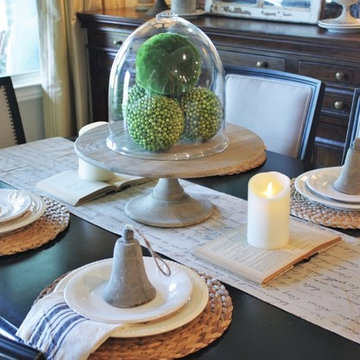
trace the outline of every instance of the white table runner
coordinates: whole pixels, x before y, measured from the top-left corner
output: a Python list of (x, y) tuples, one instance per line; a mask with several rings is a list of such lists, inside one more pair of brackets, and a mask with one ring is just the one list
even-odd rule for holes
[[(215, 212), (210, 219), (200, 224), (184, 228), (164, 229), (151, 227), (135, 223), (124, 214), (124, 206), (131, 197), (145, 191), (150, 191), (154, 183), (145, 184), (116, 193), (111, 194), (78, 207), (68, 207), (72, 213), (92, 223), (119, 235), (126, 223), (131, 223), (142, 230), (148, 237), (155, 250), (189, 266), (214, 276), (220, 280), (279, 308), (356, 342), (360, 344), (360, 239), (341, 234), (343, 241), (334, 247), (315, 257), (309, 262), (297, 266), (265, 287), (250, 282), (234, 274), (199, 259), (191, 254), (195, 248), (215, 238), (225, 231), (233, 229), (246, 222), (246, 214), (247, 204), (244, 200), (185, 181), (180, 181), (188, 193), (198, 193), (211, 200), (215, 207)], [(37, 181), (67, 169), (77, 169), (77, 158), (73, 150), (73, 143), (63, 138), (52, 138), (0, 150), (0, 179), (16, 187), (34, 190)]]

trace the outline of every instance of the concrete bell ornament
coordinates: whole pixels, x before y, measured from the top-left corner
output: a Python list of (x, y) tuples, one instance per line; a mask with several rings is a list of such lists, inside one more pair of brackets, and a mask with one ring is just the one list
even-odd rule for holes
[(346, 155), (346, 158), (344, 164), (341, 169), (340, 175), (334, 182), (333, 186), (337, 191), (348, 194), (353, 195), (360, 195), (360, 138), (356, 138), (351, 145)]
[(139, 243), (134, 237), (134, 231), (131, 226), (126, 225), (123, 231), (123, 236), (117, 240), (114, 249), (112, 272), (108, 283), (105, 288), (103, 295), (103, 299), (109, 304), (116, 307), (125, 308), (133, 307), (144, 304), (154, 299), (156, 295), (156, 290), (149, 280), (146, 273), (143, 260), (142, 251)]

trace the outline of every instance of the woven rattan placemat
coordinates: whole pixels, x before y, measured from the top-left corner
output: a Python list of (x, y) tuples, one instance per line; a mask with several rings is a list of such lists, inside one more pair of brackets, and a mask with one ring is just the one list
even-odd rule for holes
[(36, 221), (18, 230), (7, 233), (0, 236), (0, 256), (14, 254), (20, 252), (22, 252), (39, 247), (56, 238), (56, 236), (68, 226), (70, 219), (70, 214), (68, 210), (65, 206), (54, 200), (44, 197), (43, 198), (47, 206), (45, 213)]
[(298, 192), (295, 188), (293, 179), (291, 183), (290, 194), (290, 214), (313, 223), (333, 228), (348, 229), (360, 229), (360, 211), (347, 211), (334, 209), (318, 203), (309, 200)]
[[(205, 308), (201, 314), (189, 323), (177, 329), (161, 334), (151, 336), (130, 338), (110, 338), (88, 358), (105, 360), (112, 359), (128, 359), (162, 360), (180, 358), (195, 352), (205, 347), (221, 336), (231, 323), (233, 306), (231, 298), (224, 285), (217, 280), (207, 275), (199, 273), (199, 275), (205, 280), (209, 290), (209, 299)], [(38, 299), (52, 291), (61, 278), (59, 278), (41, 292)]]

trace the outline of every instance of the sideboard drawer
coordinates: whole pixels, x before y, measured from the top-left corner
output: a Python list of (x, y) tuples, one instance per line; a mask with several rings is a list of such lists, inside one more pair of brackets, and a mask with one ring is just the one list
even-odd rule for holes
[(322, 104), (323, 109), (326, 109), (330, 111), (338, 113), (347, 114), (347, 116), (350, 112), (352, 101), (352, 96), (348, 95), (340, 94), (327, 91), (324, 96), (323, 101), (323, 106)]
[(317, 167), (329, 167), (338, 166), (341, 164), (343, 153), (343, 144), (339, 144), (337, 147), (334, 143), (327, 144), (320, 141), (315, 141), (314, 150), (314, 165)]
[(275, 70), (285, 71), (285, 59), (280, 57), (273, 57), (267, 56), (260, 54), (251, 54), (247, 53), (218, 50), (220, 56), (224, 66), (226, 65), (243, 66), (250, 67), (267, 68)]
[(106, 75), (108, 81), (109, 76), (116, 54), (116, 52), (99, 50), (94, 50), (90, 49), (88, 54), (91, 54), (91, 65), (95, 71), (99, 74)]
[(327, 83), (350, 85), (357, 86), (360, 82), (360, 68), (350, 67), (341, 65), (316, 63), (309, 62), (303, 61), (299, 61), (299, 74), (312, 77), (317, 78)]
[(88, 36), (88, 46), (91, 48), (96, 48), (107, 49), (117, 51), (123, 43), (130, 33), (123, 32), (111, 31), (96, 30), (92, 32), (91, 36)]

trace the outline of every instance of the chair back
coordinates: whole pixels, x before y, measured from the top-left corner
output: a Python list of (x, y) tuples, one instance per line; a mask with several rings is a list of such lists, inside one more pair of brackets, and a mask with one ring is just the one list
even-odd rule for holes
[(342, 164), (344, 163), (348, 149), (356, 137), (360, 137), (360, 88), (354, 89), (353, 99), (349, 117), (349, 119), (343, 154), (342, 160)]
[(267, 150), (307, 160), (311, 159), (318, 119), (322, 102), (324, 86), (320, 80), (295, 74), (271, 70), (229, 66), (225, 70), (225, 113), (226, 121), (240, 125), (252, 131), (262, 138), (266, 146)]
[(2, 148), (14, 145), (25, 143), (26, 141), (23, 127), (19, 110), (18, 104), (12, 82), (10, 75), (5, 77), (0, 77), (0, 148)]

